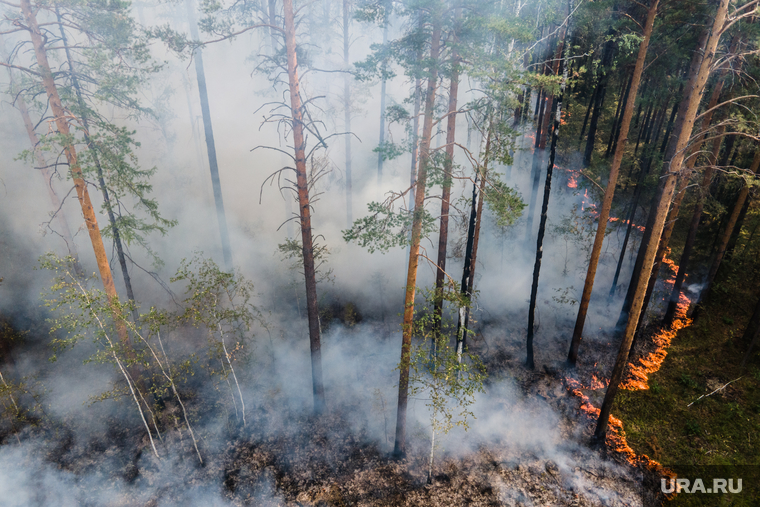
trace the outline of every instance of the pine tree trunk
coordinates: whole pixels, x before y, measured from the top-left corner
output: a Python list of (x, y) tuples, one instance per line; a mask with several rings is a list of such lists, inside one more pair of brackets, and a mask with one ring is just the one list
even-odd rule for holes
[[(468, 236), (461, 288), (461, 295), (470, 303), (460, 306), (458, 314), (456, 351), (458, 362), (461, 362), (462, 353), (467, 350), (467, 334), (469, 327), (469, 319), (474, 287), (474, 278), (482, 217), (484, 200), (484, 193), (488, 175), (488, 159), (490, 154), (491, 136), (493, 126), (490, 121), (486, 141), (483, 165), (473, 184), (473, 196), (470, 220), (468, 230)], [(479, 187), (476, 191), (478, 177), (480, 180)]]
[(131, 345), (120, 309), (118, 296), (94, 209), (89, 194), (79, 163), (75, 147), (70, 140), (70, 131), (67, 119), (69, 115), (62, 105), (56, 84), (55, 84), (45, 48), (45, 39), (42, 34), (31, 6), (30, 0), (21, 0), (20, 5), (32, 42), (36, 59), (42, 79), (42, 84), (47, 96), (57, 130), (65, 140), (64, 153), (68, 163), (93, 248), (100, 275), (106, 294), (111, 305), (113, 315), (120, 341), (131, 351)]
[[(715, 258), (711, 264), (704, 287), (699, 297), (695, 316), (699, 310), (708, 299), (716, 276), (725, 254), (728, 243), (744, 204), (749, 194), (749, 186), (745, 183), (741, 188), (733, 209), (720, 240)], [(760, 148), (755, 153), (750, 169), (753, 174), (757, 174), (760, 169)]]
[(558, 141), (563, 99), (568, 75), (567, 60), (569, 53), (569, 47), (563, 62), (563, 76), (560, 95), (557, 101), (556, 111), (554, 120), (552, 138), (545, 182), (540, 223), (538, 233), (529, 308), (526, 350), (526, 365), (530, 370), (535, 368), (533, 344), (534, 336), (535, 310), (537, 297), (538, 285), (543, 252), (543, 242), (548, 214), (548, 207), (551, 189), (551, 184), (555, 162), (557, 142)]
[[(386, 96), (387, 80), (385, 76), (387, 69), (387, 62), (384, 60), (381, 68), (382, 76), (381, 81), (380, 104), (380, 128), (379, 145), (381, 149), (384, 148), (385, 141), (386, 101)], [(388, 42), (389, 18), (389, 4), (386, 4), (384, 8), (383, 44), (384, 48)], [(378, 170), (377, 180), (378, 188), (381, 188), (383, 171), (383, 152), (378, 152), (377, 172)]]
[[(204, 127), (215, 205), (225, 267), (228, 271), (232, 269), (232, 257), (224, 205), (219, 174), (218, 164), (210, 112), (205, 73), (202, 55), (202, 51), (198, 49), (193, 53)], [(195, 40), (199, 40), (198, 28), (194, 14), (192, 0), (185, 0), (191, 37)]]
[(452, 52), (452, 69), (450, 77), (449, 99), (447, 121), (447, 129), (444, 168), (444, 180), (442, 188), (440, 220), (435, 290), (434, 313), (434, 322), (435, 330), (432, 335), (431, 351), (434, 355), (442, 323), (443, 305), (443, 294), (444, 288), (447, 250), (452, 174), (456, 128), (456, 117), (459, 80), (459, 65), (458, 58), (455, 48)]
[(139, 319), (133, 289), (120, 234), (116, 221), (114, 210), (106, 184), (97, 146), (91, 140), (89, 129), (89, 119), (85, 113), (86, 109), (79, 81), (74, 66), (73, 60), (59, 11), (56, 6), (56, 13), (61, 33), (61, 40), (63, 44), (67, 61), (71, 74), (71, 81), (75, 91), (80, 111), (80, 117), (84, 130), (84, 137), (86, 144), (92, 155), (104, 203), (108, 216), (118, 261), (120, 266), (128, 299), (132, 307), (131, 312), (134, 323), (138, 325)]
[[(549, 134), (551, 118), (551, 113), (554, 106), (553, 102), (554, 98), (553, 95), (548, 95), (548, 101), (546, 105), (543, 120), (543, 129), (541, 129), (540, 141), (538, 147), (541, 150), (545, 149), (548, 134)], [(561, 61), (562, 54), (565, 41), (564, 33), (557, 45), (554, 57), (554, 61), (552, 67), (551, 74), (555, 76), (558, 74), (560, 61)]]
[[(350, 228), (353, 222), (352, 217), (352, 194), (351, 139), (351, 101), (350, 78), (350, 74), (344, 74), (344, 122), (346, 135), (345, 136), (345, 166), (346, 188), (346, 205), (347, 227)], [(350, 65), (349, 54), (350, 41), (349, 28), (350, 13), (349, 10), (349, 0), (343, 0), (343, 40), (344, 66), (347, 71)]]
[(573, 366), (576, 364), (578, 351), (582, 335), (600, 256), (620, 168), (627, 142), (627, 138), (640, 82), (643, 71), (659, 0), (653, 0), (647, 14), (642, 41), (639, 50), (630, 86), (630, 93), (624, 107), (620, 133), (621, 138), (616, 148), (611, 167), (609, 179), (602, 202), (597, 228), (577, 317), (571, 341), (568, 357), (568, 363)]
[(430, 59), (431, 67), (429, 74), (426, 94), (422, 137), (420, 144), (420, 160), (415, 190), (415, 201), (407, 278), (403, 325), (402, 348), (399, 368), (400, 372), (396, 430), (394, 449), (394, 455), (398, 457), (404, 456), (406, 452), (406, 411), (407, 407), (412, 329), (414, 313), (414, 304), (421, 237), (428, 164), (430, 156), (430, 145), (433, 123), (434, 106), (438, 75), (438, 64), (441, 30), (440, 20), (436, 19), (434, 23), (431, 39)]
[(613, 53), (613, 43), (609, 40), (604, 47), (601, 66), (602, 66), (602, 74), (599, 79), (594, 105), (589, 124), (588, 138), (584, 152), (583, 166), (587, 168), (590, 164), (595, 142), (597, 127), (603, 104), (605, 92), (607, 84), (609, 67), (612, 61)]
[[(659, 187), (658, 194), (654, 197), (652, 208), (649, 212), (646, 225), (626, 294), (616, 326), (616, 331), (621, 329), (627, 322), (638, 282), (643, 266), (645, 254), (651, 237), (656, 215), (655, 210), (659, 197)], [(668, 160), (667, 156), (673, 148), (682, 129), (685, 118), (684, 112), (690, 100), (688, 87), (687, 95), (680, 100), (672, 134), (666, 145), (667, 149), (664, 160)], [(693, 54), (688, 73), (689, 80), (698, 72), (703, 59), (701, 51), (697, 50)], [(700, 37), (697, 48), (703, 48), (707, 41), (708, 34), (706, 30)]]
[[(641, 327), (656, 283), (663, 260), (669, 249), (669, 242), (675, 226), (691, 175), (697, 159), (702, 141), (695, 143), (688, 151), (688, 155), (685, 161), (685, 169), (680, 177), (677, 191), (669, 212), (667, 221), (661, 236), (654, 264), (643, 303), (637, 330)], [(714, 87), (706, 109), (707, 113), (703, 116), (701, 124), (701, 131), (707, 131), (711, 123), (714, 111), (709, 111), (717, 105), (723, 88), (724, 80), (720, 79)], [(724, 70), (719, 74), (723, 75), (726, 71)]]
[(665, 327), (671, 327), (675, 318), (682, 288), (690, 258), (693, 249), (705, 202), (708, 196), (722, 142), (722, 137), (725, 127), (721, 125), (716, 128), (713, 134), (716, 138), (712, 140), (712, 152), (709, 158), (707, 167), (704, 172), (702, 181), (698, 191), (698, 196), (693, 213), (684, 247), (679, 262), (678, 269), (664, 318)]
[(322, 375), (319, 312), (317, 296), (310, 200), (309, 195), (309, 183), (307, 178), (303, 113), (300, 95), (300, 86), (297, 62), (293, 0), (283, 0), (285, 37), (289, 86), (289, 94), (292, 119), (292, 129), (296, 170), (296, 182), (300, 215), (303, 261), (305, 280), (307, 309), (312, 369), (314, 408), (315, 414), (321, 414), (325, 407), (325, 399)]
[(619, 107), (616, 113), (611, 130), (611, 133), (607, 149), (605, 153), (605, 158), (608, 158), (610, 154), (614, 153), (616, 149), (621, 130), (621, 117), (620, 119), (621, 110), (627, 102), (630, 92), (633, 80), (633, 76), (628, 81), (622, 98), (619, 102)]
[[(698, 108), (710, 71), (715, 56), (715, 52), (725, 23), (729, 0), (720, 1), (707, 42), (696, 49), (703, 55), (699, 66), (695, 66), (686, 89), (687, 96), (679, 110), (682, 121), (681, 128), (677, 130), (676, 142), (673, 142), (666, 155), (662, 170), (665, 176), (661, 181), (658, 203), (652, 233), (653, 238), (659, 238), (663, 231), (668, 210), (676, 185), (676, 174), (680, 170), (693, 128)], [(647, 246), (642, 275), (638, 279), (635, 293), (623, 340), (620, 347), (601, 409), (595, 432), (596, 439), (601, 441), (605, 439), (611, 409), (625, 369), (639, 318), (649, 277), (653, 267), (658, 245), (656, 241), (651, 241)]]

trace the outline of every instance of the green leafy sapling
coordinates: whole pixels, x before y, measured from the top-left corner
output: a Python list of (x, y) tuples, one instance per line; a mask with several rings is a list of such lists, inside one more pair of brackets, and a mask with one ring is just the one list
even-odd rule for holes
[[(424, 308), (414, 320), (414, 335), (415, 339), (410, 352), (410, 366), (409, 381), (411, 397), (424, 399), (430, 413), (431, 431), (431, 445), (428, 464), (428, 483), (432, 483), (432, 474), (437, 435), (446, 434), (456, 426), (468, 429), (470, 420), (476, 418), (471, 409), (478, 392), (484, 392), (484, 382), (486, 378), (485, 366), (477, 355), (466, 350), (460, 358), (448, 337), (448, 332), (434, 332), (438, 327), (432, 325), (436, 315)], [(434, 291), (426, 291), (425, 299), (432, 302)], [(458, 298), (459, 290), (449, 291), (449, 297)], [(460, 301), (457, 305), (465, 304)]]
[[(246, 358), (249, 335), (255, 323), (264, 325), (262, 314), (251, 302), (253, 294), (253, 283), (245, 279), (241, 274), (222, 271), (212, 260), (197, 255), (191, 261), (183, 260), (176, 274), (171, 278), (171, 282), (184, 282), (186, 286), (185, 290), (184, 309), (177, 317), (178, 321), (205, 328), (212, 347), (212, 355), (222, 363), (222, 377), (229, 383), (228, 375), (231, 375), (235, 384), (241, 408), (239, 414), (245, 427), (246, 423), (246, 411), (244, 399), (234, 364)], [(237, 402), (233, 393), (232, 398), (236, 413), (238, 413)]]

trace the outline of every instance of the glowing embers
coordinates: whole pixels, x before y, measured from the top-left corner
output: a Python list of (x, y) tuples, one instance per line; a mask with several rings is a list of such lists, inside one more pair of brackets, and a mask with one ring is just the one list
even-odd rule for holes
[[(659, 370), (667, 354), (667, 349), (679, 330), (689, 326), (693, 322), (687, 315), (691, 300), (682, 291), (679, 295), (679, 302), (676, 308), (676, 314), (671, 329), (661, 328), (651, 337), (654, 347), (654, 351), (650, 352), (633, 363), (629, 364), (627, 376), (621, 384), (622, 388), (631, 390), (642, 389), (649, 389), (648, 380), (648, 375)], [(671, 277), (664, 282), (668, 289), (672, 289), (675, 276), (679, 268), (669, 257), (670, 249), (662, 262), (667, 265), (671, 271)], [(670, 290), (666, 290), (666, 298), (670, 296)]]
[[(608, 222), (618, 222), (618, 221), (622, 224), (628, 225), (630, 221), (628, 220), (621, 220), (620, 218), (614, 217), (610, 217)], [(645, 226), (641, 226), (637, 225), (634, 222), (633, 227), (643, 233), (645, 230)]]

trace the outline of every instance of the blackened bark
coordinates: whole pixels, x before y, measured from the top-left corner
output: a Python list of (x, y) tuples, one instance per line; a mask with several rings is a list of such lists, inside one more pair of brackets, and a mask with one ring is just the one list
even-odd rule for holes
[[(213, 192), (225, 267), (228, 271), (232, 269), (232, 257), (228, 230), (221, 187), (217, 157), (211, 118), (203, 59), (201, 49), (196, 49), (193, 54), (202, 113)], [(192, 0), (185, 0), (191, 37), (196, 41), (200, 39), (194, 13)]]

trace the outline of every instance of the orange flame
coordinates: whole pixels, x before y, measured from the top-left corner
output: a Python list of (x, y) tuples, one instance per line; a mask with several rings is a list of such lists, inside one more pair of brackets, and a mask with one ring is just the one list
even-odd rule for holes
[[(679, 330), (689, 326), (693, 321), (686, 316), (690, 303), (689, 298), (682, 292), (679, 296), (679, 301), (673, 325), (670, 329), (660, 329), (653, 337), (655, 349), (644, 357), (638, 359), (635, 364), (629, 364), (627, 378), (622, 382), (621, 387), (628, 390), (648, 389), (648, 375), (659, 370), (667, 354), (667, 349)], [(666, 477), (675, 478), (676, 474), (672, 471), (665, 468), (656, 461), (651, 459), (646, 455), (637, 455), (627, 442), (623, 430), (623, 422), (619, 419), (610, 415), (606, 441), (608, 447), (619, 453), (632, 465), (641, 465)], [(566, 389), (581, 400), (581, 410), (592, 420), (597, 420), (601, 410), (594, 406), (583, 391), (584, 387), (577, 379), (565, 378)], [(669, 285), (673, 285), (678, 266), (666, 256), (670, 254), (669, 249), (663, 261), (671, 270), (671, 279), (666, 281)], [(590, 390), (604, 389), (610, 381), (602, 380), (591, 374)]]

